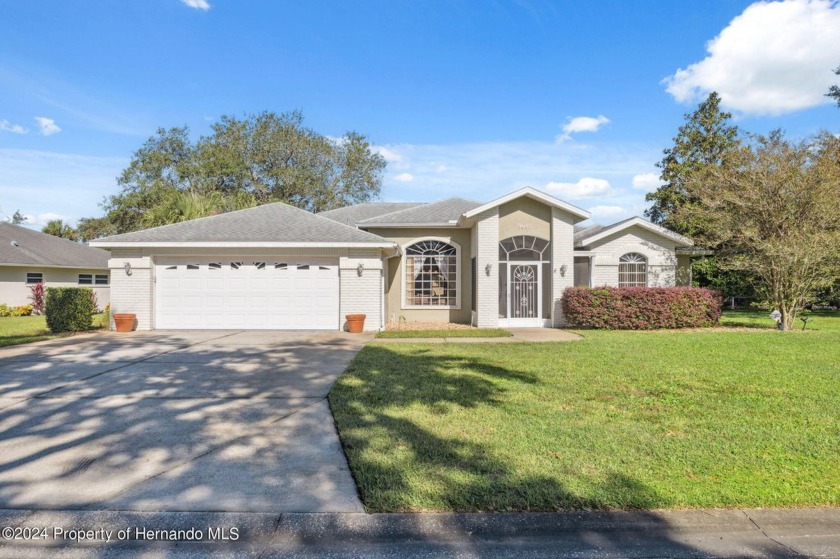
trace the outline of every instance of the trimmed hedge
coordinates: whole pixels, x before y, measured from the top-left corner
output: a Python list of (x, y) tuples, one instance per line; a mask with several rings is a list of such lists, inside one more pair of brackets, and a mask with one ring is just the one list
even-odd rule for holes
[(717, 324), (721, 316), (722, 298), (719, 292), (704, 288), (682, 287), (659, 288), (643, 287), (616, 288), (610, 287), (592, 288), (572, 287), (564, 291), (562, 302), (563, 312), (570, 325), (579, 327), (601, 329), (641, 330), (708, 327)]
[(72, 287), (64, 288), (56, 288), (50, 287), (46, 289), (45, 306), (45, 311), (47, 327), (54, 333), (82, 331), (92, 329), (92, 316), (95, 312), (91, 294), (93, 289)]

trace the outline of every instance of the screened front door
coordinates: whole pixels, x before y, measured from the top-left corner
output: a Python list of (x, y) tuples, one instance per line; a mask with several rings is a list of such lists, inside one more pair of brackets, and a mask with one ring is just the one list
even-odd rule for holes
[(525, 234), (504, 239), (499, 244), (499, 325), (505, 327), (539, 327), (549, 325), (551, 295), (550, 288), (551, 273), (549, 255), (550, 241)]
[(542, 326), (543, 321), (541, 316), (542, 302), (542, 265), (538, 262), (510, 262), (507, 268), (507, 285), (508, 289), (507, 298), (508, 310), (507, 308), (508, 326)]

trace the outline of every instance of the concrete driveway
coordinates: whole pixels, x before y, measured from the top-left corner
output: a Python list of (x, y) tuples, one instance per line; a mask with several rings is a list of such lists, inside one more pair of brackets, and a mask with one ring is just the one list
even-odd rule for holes
[(325, 399), (331, 385), (370, 336), (336, 333), (203, 331), (199, 332), (104, 333), (0, 350), (0, 509), (64, 509), (160, 511), (355, 512), (363, 511)]

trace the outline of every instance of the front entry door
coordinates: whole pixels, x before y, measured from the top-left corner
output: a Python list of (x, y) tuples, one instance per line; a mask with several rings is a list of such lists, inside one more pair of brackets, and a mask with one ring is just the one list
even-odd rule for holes
[(542, 304), (542, 264), (534, 262), (517, 262), (513, 261), (508, 263), (508, 273), (507, 284), (508, 288), (507, 299), (508, 306), (507, 313), (509, 327), (536, 327), (543, 326), (543, 320), (541, 316)]

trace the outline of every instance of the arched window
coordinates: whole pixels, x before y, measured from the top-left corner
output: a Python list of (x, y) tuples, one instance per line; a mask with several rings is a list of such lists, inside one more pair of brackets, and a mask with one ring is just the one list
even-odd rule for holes
[(630, 287), (647, 286), (647, 260), (643, 255), (636, 253), (627, 253), (620, 257), (619, 262), (619, 272), (618, 287)]
[(549, 260), (547, 249), (550, 241), (532, 236), (525, 235), (509, 237), (499, 242), (499, 261), (521, 260), (532, 261), (545, 261)]
[(441, 306), (454, 307), (458, 305), (458, 287), (457, 283), (458, 273), (457, 250), (455, 246), (439, 240), (423, 240), (406, 247), (406, 275), (405, 280), (406, 304), (410, 306)]

